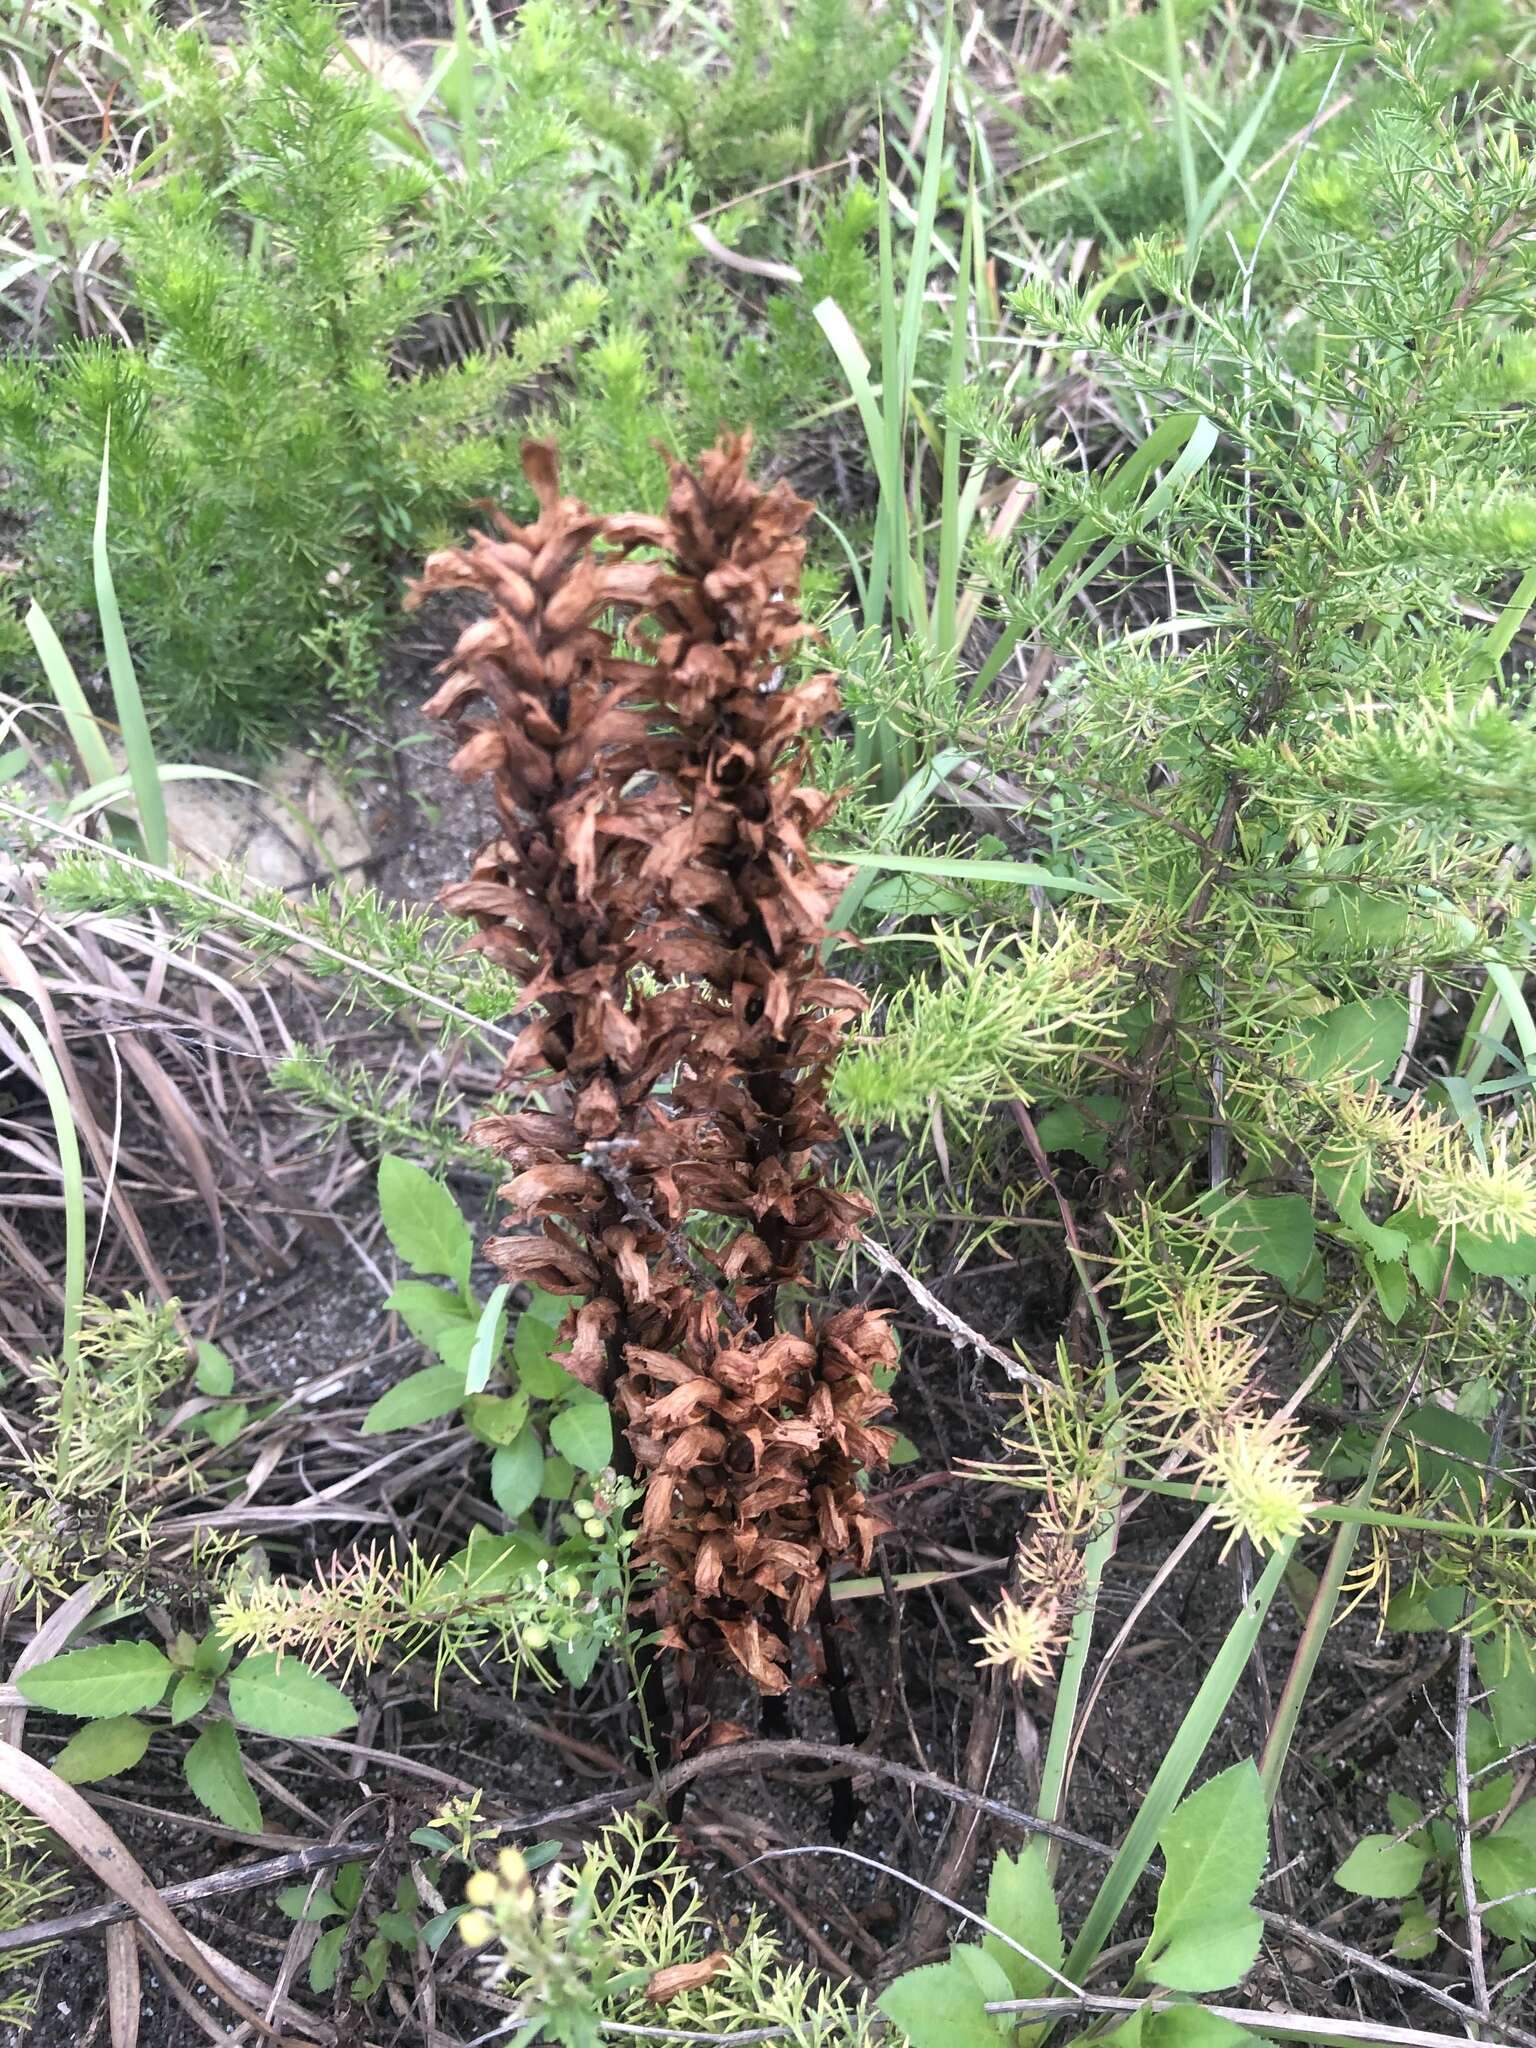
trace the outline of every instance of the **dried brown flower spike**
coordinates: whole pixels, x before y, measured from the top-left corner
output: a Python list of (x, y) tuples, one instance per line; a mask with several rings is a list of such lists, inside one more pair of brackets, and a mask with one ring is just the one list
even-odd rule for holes
[(830, 1566), (850, 1558), (867, 1567), (879, 1528), (858, 1482), (889, 1455), (884, 1377), (896, 1347), (881, 1315), (854, 1307), (819, 1317), (799, 1303), (781, 1329), (780, 1290), (805, 1287), (810, 1246), (856, 1236), (863, 1204), (825, 1181), (820, 1154), (839, 1132), (826, 1104), (826, 1077), (860, 994), (822, 972), (819, 955), (842, 877), (819, 866), (807, 844), (835, 800), (803, 782), (808, 732), (837, 708), (829, 676), (788, 687), (781, 667), (805, 632), (797, 601), (808, 506), (781, 484), (765, 492), (748, 479), (746, 436), (726, 438), (693, 470), (674, 464), (665, 517), (598, 518), (558, 492), (553, 450), (530, 442), (523, 455), (540, 516), (430, 559), (420, 589), (472, 588), (489, 599), (490, 613), (463, 633), (427, 715), (456, 721), (460, 775), (491, 778), (500, 830), (443, 903), (479, 923), (478, 947), (518, 977), (511, 1008), (532, 1010), (508, 1062), (507, 1079), (537, 1082), (547, 1108), (483, 1120), (477, 1134), (510, 1165), (508, 1221), (541, 1229), (494, 1239), (488, 1250), (505, 1275), (582, 1298), (566, 1320), (570, 1368), (611, 1398), (645, 1489), (639, 1557), (658, 1567), (661, 1639), (691, 1663), (724, 1654), (769, 1694), (787, 1690), (789, 1640), (824, 1607)]

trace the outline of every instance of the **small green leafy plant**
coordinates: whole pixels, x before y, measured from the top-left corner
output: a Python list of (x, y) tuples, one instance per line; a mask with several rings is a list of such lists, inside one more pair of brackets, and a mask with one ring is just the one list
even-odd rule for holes
[(1335, 1875), (1335, 1884), (1362, 1899), (1395, 1902), (1401, 1915), (1391, 1941), (1391, 1953), (1407, 1963), (1429, 1960), (1447, 1937), (1447, 1920), (1467, 1916), (1464, 1871), (1471, 1870), (1477, 1914), (1488, 1931), (1506, 1944), (1497, 1961), (1501, 1975), (1526, 1971), (1536, 1956), (1536, 1800), (1521, 1795), (1516, 1767), (1536, 1742), (1536, 1644), (1528, 1633), (1507, 1625), (1484, 1634), (1476, 1647), (1476, 1668), (1484, 1703), (1467, 1711), (1465, 1805), (1454, 1762), (1444, 1770), (1441, 1805), (1429, 1811), (1402, 1793), (1389, 1794), (1387, 1805), (1393, 1832), (1363, 1836)]
[[(1102, 2002), (1109, 2012), (1130, 2004), (1130, 2015), (1101, 2038), (1132, 2048), (1214, 2048), (1250, 2037), (1193, 2003), (1160, 2003), (1167, 1992), (1191, 1997), (1240, 1985), (1258, 1956), (1263, 1923), (1251, 1903), (1268, 1859), (1267, 1817), (1257, 1769), (1245, 1761), (1208, 1780), (1172, 1810), (1158, 1838), (1165, 1864), (1153, 1924), (1121, 1999)], [(1066, 1998), (1092, 2006), (1080, 1988), (1094, 1956), (1081, 1941), (1068, 1954), (1043, 1840), (1017, 1854), (1001, 1853), (992, 1866), (982, 1918), (988, 1930), (980, 1943), (957, 1944), (946, 1962), (909, 1971), (885, 1990), (877, 2003), (915, 2048), (984, 2048), (999, 2041), (1040, 2042), (1050, 2024), (1027, 2025), (1032, 2001)]]
[(30, 1704), (86, 1722), (55, 1758), (54, 1770), (69, 1783), (84, 1784), (126, 1774), (142, 1761), (155, 1729), (144, 1717), (164, 1707), (170, 1729), (196, 1722), (200, 1730), (179, 1763), (190, 1791), (217, 1820), (247, 1833), (262, 1831), (262, 1811), (245, 1766), (238, 1731), (279, 1738), (338, 1735), (355, 1724), (356, 1713), (344, 1693), (297, 1658), (260, 1654), (234, 1661), (231, 1651), (210, 1634), (199, 1640), (182, 1631), (167, 1652), (148, 1640), (106, 1642), (68, 1651), (33, 1666), (18, 1677), (18, 1689)]

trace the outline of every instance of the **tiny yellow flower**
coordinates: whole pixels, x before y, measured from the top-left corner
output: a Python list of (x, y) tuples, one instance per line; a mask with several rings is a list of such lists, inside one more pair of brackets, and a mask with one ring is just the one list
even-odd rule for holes
[(485, 1912), (471, 1911), (462, 1916), (458, 1924), (458, 1931), (465, 1944), (472, 1948), (481, 1948), (493, 1940), (496, 1932), (493, 1922)]
[(492, 1872), (485, 1870), (476, 1870), (465, 1883), (464, 1895), (469, 1904), (476, 1907), (488, 1907), (494, 1904), (498, 1890), (497, 1880)]

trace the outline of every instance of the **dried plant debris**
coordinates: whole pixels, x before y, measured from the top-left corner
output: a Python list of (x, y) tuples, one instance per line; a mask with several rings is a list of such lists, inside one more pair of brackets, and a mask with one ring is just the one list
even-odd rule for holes
[(442, 902), (479, 924), (474, 946), (517, 978), (508, 1007), (530, 1010), (504, 1079), (538, 1089), (543, 1107), (483, 1119), (477, 1135), (512, 1168), (502, 1192), (514, 1230), (488, 1247), (506, 1277), (581, 1298), (566, 1317), (569, 1369), (612, 1400), (644, 1488), (639, 1560), (661, 1568), (656, 1599), (664, 1642), (689, 1662), (727, 1656), (767, 1693), (788, 1689), (789, 1639), (813, 1618), (837, 1561), (868, 1563), (880, 1528), (858, 1481), (886, 1461), (893, 1339), (881, 1315), (858, 1307), (819, 1315), (802, 1303), (811, 1246), (855, 1237), (865, 1205), (826, 1180), (821, 1156), (840, 1133), (826, 1102), (829, 1069), (862, 996), (822, 970), (821, 951), (843, 876), (817, 863), (808, 842), (836, 801), (805, 782), (807, 735), (837, 708), (830, 677), (790, 683), (785, 665), (807, 632), (797, 601), (809, 506), (781, 483), (766, 491), (749, 480), (747, 435), (724, 438), (693, 470), (674, 463), (664, 517), (599, 517), (560, 493), (553, 449), (531, 442), (523, 453), (539, 516), (430, 559), (417, 594), (450, 588), (483, 592), (490, 611), (463, 632), (427, 715), (455, 722), (460, 775), (491, 780), (498, 831)]

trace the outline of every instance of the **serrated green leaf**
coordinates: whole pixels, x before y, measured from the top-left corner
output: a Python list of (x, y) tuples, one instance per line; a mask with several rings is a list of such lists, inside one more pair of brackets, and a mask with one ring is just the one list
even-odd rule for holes
[(1395, 1326), (1406, 1312), (1410, 1297), (1408, 1277), (1404, 1265), (1397, 1262), (1385, 1263), (1367, 1256), (1365, 1262), (1381, 1309), (1388, 1322)]
[(1043, 1996), (1059, 1986), (1051, 1972), (1062, 1972), (1066, 1947), (1043, 1844), (1034, 1842), (1017, 1855), (999, 1852), (990, 1873), (984, 1918), (1037, 1960), (1033, 1962), (1006, 1943), (988, 1934), (981, 1946), (1002, 1966), (1015, 1997)]
[(877, 2006), (915, 2048), (999, 2048), (1000, 2032), (985, 2008), (986, 2002), (978, 1985), (969, 1972), (952, 1959), (946, 1963), (926, 1966), (902, 1974), (878, 1997)]
[(543, 1450), (536, 1433), (526, 1426), (513, 1443), (495, 1451), (492, 1459), (490, 1481), (493, 1500), (508, 1520), (515, 1520), (527, 1510), (538, 1496), (544, 1468)]
[(218, 1821), (247, 1833), (260, 1833), (263, 1824), (260, 1806), (245, 1769), (235, 1729), (228, 1720), (210, 1721), (189, 1749), (183, 1766), (187, 1783), (198, 1800)]
[(950, 1960), (964, 1970), (976, 1985), (984, 2002), (1001, 2002), (1013, 1996), (1008, 1976), (999, 1963), (979, 1945), (963, 1944), (953, 1948)]
[(1138, 1965), (1138, 1975), (1167, 1988), (1198, 1993), (1238, 1984), (1257, 1958), (1263, 1923), (1249, 1902), (1260, 1882), (1268, 1854), (1267, 1812), (1257, 1769), (1245, 1760), (1206, 1782), (1175, 1807), (1159, 1837), (1165, 1864), (1151, 1936)]
[(111, 1643), (63, 1653), (20, 1674), (16, 1680), (18, 1690), (33, 1705), (85, 1719), (110, 1719), (149, 1709), (160, 1702), (173, 1675), (173, 1667), (159, 1650), (149, 1643)]
[(145, 1754), (150, 1738), (150, 1727), (135, 1718), (127, 1715), (91, 1721), (71, 1738), (53, 1761), (52, 1770), (67, 1783), (74, 1785), (93, 1783), (132, 1770)]
[(1384, 1899), (1408, 1897), (1416, 1892), (1428, 1857), (1425, 1849), (1387, 1835), (1372, 1835), (1363, 1838), (1336, 1873), (1334, 1881), (1341, 1888), (1360, 1896)]
[(273, 1653), (250, 1656), (230, 1674), (228, 1688), (231, 1713), (241, 1725), (263, 1734), (282, 1737), (331, 1736), (355, 1725), (356, 1715), (345, 1693), (290, 1655), (279, 1662)]
[(182, 1674), (172, 1692), (170, 1703), (170, 1718), (172, 1725), (180, 1725), (200, 1713), (212, 1697), (217, 1681), (211, 1672), (193, 1671)]
[(380, 1211), (384, 1227), (397, 1254), (418, 1275), (447, 1277), (467, 1292), (473, 1247), (471, 1233), (450, 1190), (417, 1164), (393, 1154), (380, 1160), (378, 1183)]
[(593, 1398), (574, 1402), (551, 1418), (548, 1427), (549, 1438), (556, 1450), (581, 1472), (591, 1473), (601, 1471), (611, 1460), (613, 1453), (613, 1435), (611, 1415), (605, 1403)]
[(457, 1411), (464, 1399), (464, 1369), (450, 1365), (438, 1365), (410, 1375), (376, 1400), (368, 1410), (362, 1425), (363, 1435), (380, 1434), (421, 1425)]
[(208, 1396), (219, 1397), (227, 1396), (232, 1390), (234, 1382), (233, 1366), (219, 1346), (206, 1340), (199, 1340), (195, 1346), (196, 1360), (194, 1383), (198, 1391)]
[(530, 1407), (528, 1395), (520, 1390), (511, 1396), (474, 1395), (467, 1398), (462, 1411), (465, 1424), (479, 1441), (497, 1450), (517, 1440), (526, 1425)]

